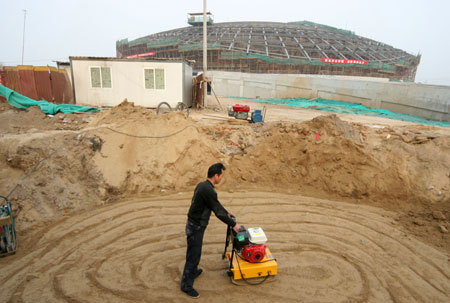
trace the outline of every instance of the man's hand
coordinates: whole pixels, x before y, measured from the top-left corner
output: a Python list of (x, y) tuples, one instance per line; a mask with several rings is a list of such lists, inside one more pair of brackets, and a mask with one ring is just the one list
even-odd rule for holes
[(236, 224), (233, 228), (233, 229), (236, 233), (240, 231), (241, 229), (241, 225), (237, 223)]

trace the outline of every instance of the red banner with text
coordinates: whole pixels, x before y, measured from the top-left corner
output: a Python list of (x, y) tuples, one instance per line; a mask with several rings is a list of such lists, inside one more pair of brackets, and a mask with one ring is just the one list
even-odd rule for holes
[(129, 59), (133, 58), (137, 58), (146, 57), (153, 56), (157, 53), (153, 52), (147, 52), (149, 53), (144, 53), (133, 55), (126, 56), (125, 58)]
[(341, 59), (325, 58), (321, 58), (321, 62), (326, 63), (344, 64), (358, 64), (363, 65), (368, 64), (368, 61), (360, 60), (353, 60)]

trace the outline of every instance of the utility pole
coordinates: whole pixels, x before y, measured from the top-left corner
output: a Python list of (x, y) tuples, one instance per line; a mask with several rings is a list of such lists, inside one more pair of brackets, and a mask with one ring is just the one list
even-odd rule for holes
[(24, 15), (24, 19), (23, 34), (23, 39), (22, 54), (22, 66), (24, 63), (24, 50), (25, 34), (25, 28), (26, 16), (27, 10), (23, 9)]
[(203, 91), (204, 101), (204, 107), (207, 107), (207, 20), (206, 16), (207, 16), (206, 12), (207, 8), (207, 0), (203, 0), (203, 69), (204, 87)]

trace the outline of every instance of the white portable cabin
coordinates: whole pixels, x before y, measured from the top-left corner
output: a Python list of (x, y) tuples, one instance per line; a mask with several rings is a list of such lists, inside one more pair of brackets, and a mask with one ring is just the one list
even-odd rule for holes
[(82, 104), (94, 106), (115, 106), (121, 103), (125, 98), (137, 105), (154, 108), (161, 102), (166, 102), (174, 108), (180, 101), (190, 108), (192, 104), (192, 66), (185, 60), (133, 59), (108, 58), (90, 57), (70, 57), (75, 100), (77, 104)]
[[(203, 26), (203, 13), (188, 13), (188, 24), (195, 26)], [(206, 17), (207, 25), (212, 25), (214, 22), (214, 18), (211, 12), (207, 12)]]

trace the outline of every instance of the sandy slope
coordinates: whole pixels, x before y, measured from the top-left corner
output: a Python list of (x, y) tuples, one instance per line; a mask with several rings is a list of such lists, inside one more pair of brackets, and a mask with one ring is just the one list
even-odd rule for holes
[[(0, 192), (5, 195), (20, 181), (11, 197), (20, 243), (18, 254), (0, 259), (0, 302), (107, 302), (183, 302), (188, 300), (178, 289), (185, 253), (184, 225), (193, 187), (204, 179), (207, 166), (221, 160), (228, 167), (225, 180), (220, 187), (220, 199), (247, 227), (262, 226), (269, 237), (269, 246), (279, 262), (279, 276), (273, 281), (259, 287), (232, 286), (225, 274), (226, 265), (221, 259), (226, 227), (214, 218), (207, 231), (202, 262), (205, 274), (195, 283), (204, 301), (230, 302), (239, 300), (319, 302), (446, 302), (450, 293), (450, 181), (450, 134), (448, 130), (377, 118), (327, 115), (321, 112), (271, 106), (266, 124), (252, 124), (227, 118), (226, 113), (213, 111), (169, 114), (158, 115), (153, 111), (126, 103), (95, 115), (70, 115), (47, 117), (34, 110), (19, 111), (3, 106), (0, 111)], [(51, 154), (25, 179), (20, 179), (41, 160)], [(236, 102), (224, 99), (222, 103)]]
[[(255, 300), (265, 302), (447, 302), (450, 291), (450, 264), (448, 256), (414, 239), (399, 228), (396, 214), (376, 208), (294, 195), (277, 194), (264, 192), (243, 192), (227, 193), (219, 192), (225, 205), (239, 216), (239, 220), (248, 227), (262, 226), (269, 239), (268, 243), (279, 264), (279, 275), (273, 280), (257, 287), (232, 285), (225, 273), (226, 263), (221, 260), (225, 235), (225, 226), (214, 218), (207, 230), (201, 265), (206, 271), (194, 284), (201, 294), (201, 302), (226, 302), (244, 300)], [(41, 302), (184, 302), (188, 299), (178, 288), (184, 261), (185, 250), (184, 221), (191, 194), (179, 194), (155, 198), (128, 200), (81, 214), (70, 216), (38, 232), (39, 237), (29, 236), (21, 241), (32, 241), (28, 249), (8, 258), (8, 262), (3, 262), (0, 277), (2, 288), (1, 302), (35, 302), (37, 298)]]

